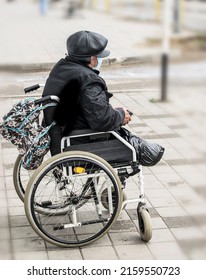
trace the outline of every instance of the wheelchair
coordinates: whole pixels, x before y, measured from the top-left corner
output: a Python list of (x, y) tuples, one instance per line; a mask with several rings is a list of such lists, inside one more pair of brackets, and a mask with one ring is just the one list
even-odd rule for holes
[[(14, 169), (13, 176), (15, 184), (15, 188), (19, 196), (24, 203), (26, 216), (31, 226), (37, 234), (46, 241), (58, 246), (65, 247), (77, 247), (87, 245), (97, 240), (107, 233), (117, 220), (120, 214), (128, 203), (137, 203), (137, 214), (140, 236), (143, 241), (148, 242), (152, 237), (152, 232), (151, 219), (145, 201), (142, 167), (138, 162), (137, 154), (133, 146), (123, 138), (115, 131), (101, 132), (96, 132), (89, 129), (72, 131), (68, 136), (63, 138), (61, 142), (61, 153), (51, 157), (46, 160), (35, 170), (29, 179), (25, 170), (25, 183), (21, 161), (21, 155), (17, 158)], [(139, 197), (127, 200), (125, 189), (127, 178), (134, 175), (138, 176)], [(86, 137), (92, 141), (81, 144), (71, 144), (75, 138), (82, 139)], [(41, 98), (39, 102), (44, 102)]]

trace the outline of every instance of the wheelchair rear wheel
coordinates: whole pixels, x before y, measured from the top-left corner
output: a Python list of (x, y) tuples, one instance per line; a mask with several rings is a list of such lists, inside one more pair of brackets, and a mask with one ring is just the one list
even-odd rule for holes
[[(105, 188), (101, 194), (101, 202), (105, 209), (109, 209), (109, 200), (107, 194), (107, 188)], [(127, 200), (127, 196), (124, 190), (122, 188), (122, 200), (123, 202)], [(113, 188), (112, 191), (113, 193)]]
[[(28, 184), (25, 197), (25, 209), (26, 215), (33, 229), (45, 240), (56, 245), (66, 247), (73, 247), (86, 245), (91, 243), (103, 236), (111, 227), (118, 217), (121, 210), (122, 200), (122, 193), (120, 180), (115, 171), (105, 160), (91, 153), (78, 151), (67, 152), (54, 156), (42, 164), (33, 174)], [(101, 201), (103, 190), (107, 197), (108, 203), (108, 209), (105, 209)]]
[[(24, 198), (26, 190), (27, 185), (34, 171), (35, 170), (27, 170), (23, 167), (22, 162), (22, 156), (19, 154), (16, 159), (13, 170), (13, 181), (14, 187), (16, 191), (17, 195), (18, 195), (22, 202), (24, 202)], [(48, 153), (46, 156), (45, 154), (44, 160), (48, 159), (50, 157)]]
[(24, 168), (22, 165), (22, 156), (19, 154), (16, 159), (13, 170), (13, 181), (14, 187), (16, 191), (17, 195), (18, 195), (22, 202), (24, 202), (24, 198), (27, 184), (31, 176), (32, 171), (29, 171), (25, 169)]

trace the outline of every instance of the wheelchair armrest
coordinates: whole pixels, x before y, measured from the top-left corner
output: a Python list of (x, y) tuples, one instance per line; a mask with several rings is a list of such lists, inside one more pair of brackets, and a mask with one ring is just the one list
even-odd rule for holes
[[(123, 150), (127, 150), (127, 154), (128, 153), (128, 149), (132, 155), (131, 161), (133, 162), (137, 162), (137, 157), (135, 148), (127, 141), (116, 132), (115, 131), (101, 132), (96, 132), (90, 129), (85, 129), (87, 130), (77, 130), (73, 131), (67, 136), (62, 138), (61, 145), (61, 150), (63, 151), (71, 149), (82, 150), (93, 152), (93, 150), (97, 151), (96, 150), (95, 146), (97, 145), (97, 150), (101, 149), (101, 145), (106, 147), (102, 150), (109, 150), (110, 145), (109, 142), (114, 146), (118, 147), (120, 149), (117, 153), (117, 149), (115, 152), (116, 154), (120, 153), (121, 154), (123, 154)], [(101, 141), (101, 138), (105, 138), (104, 142), (90, 143), (87, 144), (83, 146), (83, 144), (82, 144), (78, 146), (74, 145), (74, 147), (71, 147), (71, 143), (70, 140), (72, 138), (87, 137), (85, 136), (89, 136), (90, 140), (95, 140), (99, 138)], [(110, 140), (108, 136), (113, 135), (114, 138)], [(104, 143), (105, 141), (106, 139), (108, 143), (108, 146)], [(109, 156), (109, 160), (111, 160), (110, 155)], [(82, 132), (82, 134), (78, 133)], [(90, 146), (88, 149), (88, 145)], [(114, 140), (115, 138), (116, 142)], [(99, 155), (99, 150), (98, 153)]]
[(103, 136), (104, 137), (106, 137), (110, 135), (110, 132), (98, 132), (91, 129), (80, 129), (78, 130), (74, 130), (69, 133), (65, 138), (67, 137), (72, 138), (79, 137), (90, 136), (90, 139), (95, 139), (99, 138)]
[(94, 132), (96, 132), (91, 129), (81, 129), (77, 130), (74, 130), (69, 133), (68, 136), (69, 137), (82, 135), (94, 133)]

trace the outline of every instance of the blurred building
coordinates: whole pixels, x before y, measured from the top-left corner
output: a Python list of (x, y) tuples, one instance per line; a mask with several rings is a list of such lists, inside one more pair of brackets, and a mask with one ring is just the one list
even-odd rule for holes
[[(163, 0), (81, 0), (81, 6), (87, 9), (92, 9), (101, 12), (110, 13), (115, 16), (122, 17), (132, 20), (158, 21), (161, 21), (162, 17), (162, 12)], [(180, 26), (200, 31), (206, 30), (206, 16), (205, 18), (206, 10), (206, 0), (173, 0), (171, 9), (173, 10), (173, 22), (178, 21), (179, 28), (180, 30)]]
[[(161, 10), (162, 2), (161, 0), (86, 0), (82, 1), (85, 8), (89, 8), (97, 10), (102, 12), (106, 12), (121, 16), (123, 16), (138, 19), (152, 20), (156, 20), (160, 19)], [(186, 0), (181, 0), (179, 1), (183, 2)]]

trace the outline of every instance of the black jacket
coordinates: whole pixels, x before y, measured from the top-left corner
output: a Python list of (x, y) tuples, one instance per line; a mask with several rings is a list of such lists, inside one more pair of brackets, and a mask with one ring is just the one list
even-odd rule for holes
[[(66, 135), (72, 130), (90, 128), (96, 131), (101, 131), (118, 130), (123, 123), (124, 115), (124, 110), (121, 108), (113, 109), (109, 102), (110, 93), (108, 93), (105, 81), (98, 75), (99, 71), (95, 71), (79, 62), (75, 61), (68, 57), (61, 59), (53, 68), (48, 78), (43, 92), (43, 96), (52, 95), (57, 95), (61, 100), (54, 113), (51, 109), (46, 110), (45, 119), (48, 125), (52, 119), (55, 119), (59, 128), (61, 127), (61, 134)], [(60, 133), (60, 129), (57, 129), (59, 134)]]

